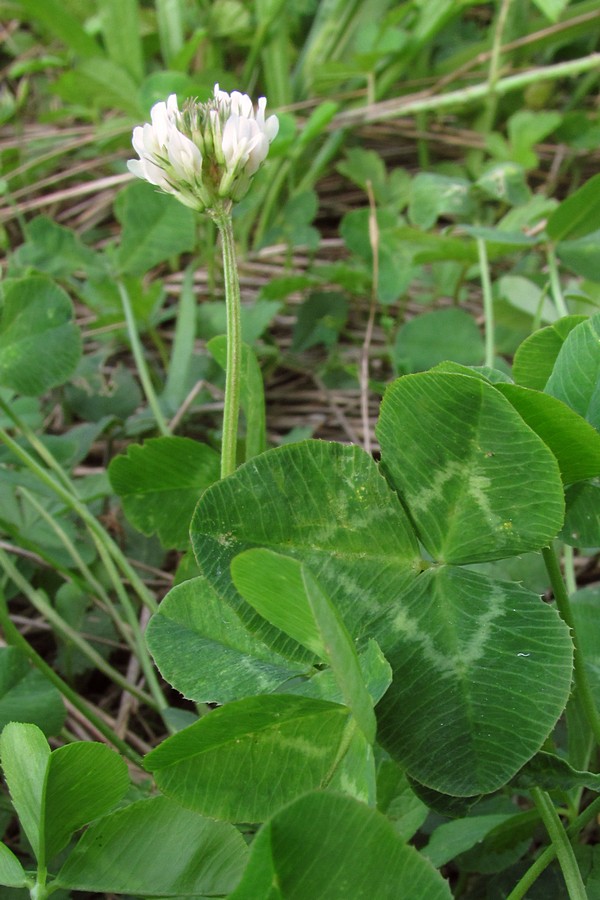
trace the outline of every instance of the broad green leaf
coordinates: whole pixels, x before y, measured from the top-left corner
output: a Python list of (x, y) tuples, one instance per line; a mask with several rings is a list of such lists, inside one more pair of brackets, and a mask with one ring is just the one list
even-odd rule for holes
[(21, 864), (17, 858), (5, 844), (0, 842), (0, 885), (5, 886), (19, 888), (23, 888), (28, 886), (28, 880), (25, 872)]
[(329, 663), (341, 688), (345, 703), (352, 711), (359, 726), (370, 743), (374, 742), (376, 727), (373, 704), (365, 685), (354, 644), (335, 608), (307, 567), (298, 561), (267, 550), (253, 549), (242, 554), (232, 561), (232, 577), (239, 592), (262, 616)]
[(327, 651), (307, 595), (306, 571), (300, 562), (265, 549), (253, 549), (241, 554), (232, 561), (231, 570), (234, 585), (243, 597), (262, 617), (300, 643), (322, 661), (328, 661)]
[(600, 434), (584, 419), (563, 402), (550, 395), (513, 384), (500, 384), (496, 387), (512, 404), (532, 430), (536, 432), (553, 453), (558, 462), (563, 482), (569, 484), (600, 475)]
[(32, 668), (23, 654), (13, 646), (0, 649), (0, 729), (10, 722), (24, 722), (36, 725), (47, 735), (57, 734), (63, 726), (66, 713), (61, 694), (39, 670)]
[(83, 58), (75, 67), (63, 72), (53, 86), (54, 91), (68, 103), (78, 104), (83, 107), (98, 113), (104, 108), (123, 111), (129, 119), (133, 118), (139, 120), (148, 113), (146, 109), (141, 109), (137, 83), (124, 67), (107, 58)]
[[(235, 474), (207, 489), (200, 500), (191, 525), (192, 544), (200, 566), (214, 589), (238, 611), (241, 618), (256, 634), (286, 655), (299, 647), (269, 626), (240, 598), (230, 579), (230, 562), (239, 553), (256, 545), (299, 558), (307, 565), (335, 605), (351, 635), (357, 637), (377, 612), (386, 607), (421, 568), (418, 548), (412, 529), (395, 493), (388, 486), (371, 457), (357, 447), (319, 441), (307, 441), (270, 450), (240, 467)], [(302, 648), (302, 661), (307, 652)]]
[(103, 40), (110, 58), (125, 69), (139, 83), (144, 73), (144, 63), (140, 31), (141, 25), (137, 0), (101, 0), (97, 3), (102, 29)]
[(17, 249), (14, 261), (21, 267), (32, 267), (50, 276), (59, 278), (67, 276), (77, 271), (84, 270), (88, 276), (93, 275), (106, 277), (106, 271), (102, 263), (102, 257), (84, 243), (74, 231), (58, 224), (47, 216), (38, 216), (27, 225), (26, 242)]
[(473, 317), (460, 308), (449, 308), (420, 315), (410, 320), (398, 330), (394, 349), (393, 358), (396, 371), (404, 373), (422, 371), (430, 368), (445, 360), (452, 360), (465, 365), (481, 363), (485, 354), (482, 337)]
[(477, 573), (451, 566), (441, 566), (425, 571), (375, 628), (375, 635), (392, 667), (395, 679), (378, 706), (379, 742), (421, 785), (458, 797), (492, 792), (507, 782), (542, 745), (565, 706), (570, 692), (573, 648), (568, 629), (554, 609), (515, 583), (493, 581)]
[(499, 163), (495, 163), (482, 174), (476, 182), (476, 186), (490, 198), (515, 206), (526, 203), (531, 194), (527, 185), (525, 170), (515, 161), (506, 161)]
[(430, 900), (451, 900), (449, 886), (431, 864), (412, 847), (405, 844), (382, 814), (352, 798), (338, 794), (313, 792), (277, 812), (261, 830), (253, 843), (248, 864), (240, 885), (230, 896), (230, 900), (312, 900), (325, 897), (329, 900), (372, 898), (379, 900), (396, 900), (400, 897), (423, 898)]
[[(246, 444), (245, 461), (265, 451), (267, 445), (266, 438), (265, 404), (263, 378), (256, 355), (251, 347), (244, 343), (242, 349), (240, 399), (246, 422)], [(226, 370), (226, 354), (227, 340), (226, 336), (222, 335), (209, 340), (207, 347), (222, 368)]]
[(538, 157), (534, 150), (535, 146), (556, 129), (562, 123), (562, 115), (556, 111), (548, 110), (540, 110), (520, 109), (508, 119), (507, 127), (510, 143), (511, 160), (514, 160), (528, 169), (538, 166)]
[(564, 513), (563, 491), (556, 459), (539, 437), (531, 431), (511, 405), (494, 386), (475, 378), (451, 374), (423, 373), (399, 378), (386, 391), (377, 428), (381, 449), (383, 470), (409, 510), (424, 545), (433, 558), (441, 562), (466, 563), (498, 559), (541, 548), (560, 531)]
[(556, 248), (557, 255), (562, 265), (584, 278), (594, 282), (600, 282), (600, 263), (599, 259), (600, 239), (600, 229), (575, 240), (567, 240), (559, 242)]
[(21, 825), (37, 859), (43, 846), (42, 822), (45, 782), (50, 753), (50, 748), (45, 737), (39, 728), (32, 724), (9, 723), (3, 730), (0, 740), (0, 761), (13, 804)]
[(576, 628), (578, 647), (584, 662), (590, 684), (597, 706), (600, 706), (600, 588), (596, 585), (591, 585), (575, 592), (571, 598), (572, 612)]
[(394, 760), (386, 759), (379, 764), (377, 772), (377, 809), (384, 814), (392, 823), (397, 834), (405, 841), (409, 841), (423, 824), (429, 814), (429, 810), (425, 803), (417, 796), (410, 785), (402, 768)]
[(348, 722), (349, 710), (336, 704), (284, 694), (271, 694), (247, 698), (216, 709), (191, 726), (167, 739), (145, 758), (145, 767), (153, 773), (157, 786), (168, 796), (189, 808), (213, 817), (233, 821), (263, 822), (278, 808), (305, 792), (322, 785), (333, 769)]
[[(374, 703), (379, 701), (391, 683), (393, 672), (375, 640), (369, 638), (366, 648), (358, 654), (358, 660), (364, 683)], [(290, 693), (326, 700), (340, 704), (344, 703), (344, 695), (331, 667), (310, 673), (310, 677), (295, 679), (286, 684), (286, 690)]]
[(600, 791), (600, 775), (576, 770), (564, 759), (553, 754), (545, 752), (540, 752), (535, 755), (519, 772), (510, 783), (519, 790), (528, 790), (535, 786), (547, 791), (569, 791), (575, 788), (588, 788), (596, 792)]
[(547, 232), (550, 238), (555, 242), (568, 240), (573, 241), (585, 236), (597, 230), (600, 213), (600, 173), (591, 178), (576, 191), (568, 196), (549, 217), (547, 224)]
[(139, 801), (104, 817), (89, 827), (67, 859), (54, 883), (66, 889), (108, 894), (114, 893), (138, 896), (181, 897), (211, 897), (228, 895), (239, 881), (247, 856), (247, 849), (242, 836), (233, 826), (207, 819), (160, 796)]
[(546, 392), (561, 400), (590, 422), (596, 429), (600, 430), (600, 313), (575, 327), (569, 334), (559, 352), (552, 371), (545, 388)]
[(575, 547), (600, 547), (600, 480), (593, 479), (569, 486), (566, 491), (566, 512), (564, 525), (560, 537), (568, 544)]
[(73, 372), (81, 355), (81, 341), (78, 329), (73, 320), (73, 310), (70, 297), (48, 278), (33, 276), (20, 279), (8, 280), (4, 284), (0, 298), (0, 383), (26, 395), (41, 394), (50, 388), (65, 382)]
[(427, 172), (421, 172), (416, 175), (412, 182), (408, 214), (410, 222), (420, 228), (427, 230), (433, 226), (440, 215), (467, 217), (474, 212), (475, 206), (472, 191), (472, 184), (465, 179)]
[(189, 539), (189, 524), (201, 491), (219, 478), (219, 454), (206, 445), (185, 437), (168, 436), (148, 439), (142, 446), (130, 444), (126, 455), (117, 456), (111, 461), (108, 471), (112, 487), (122, 500), (124, 512), (133, 525), (146, 536), (156, 533), (164, 547), (185, 547)]
[(19, 6), (31, 17), (31, 21), (42, 25), (70, 49), (84, 58), (101, 56), (101, 50), (97, 42), (88, 32), (65, 4), (57, 0), (19, 0)]
[(119, 194), (115, 203), (115, 213), (122, 226), (122, 235), (119, 253), (119, 268), (122, 273), (140, 276), (157, 264), (177, 254), (192, 251), (195, 246), (195, 217), (193, 211), (179, 203), (176, 198), (159, 193), (148, 184), (140, 182), (129, 185)]
[(217, 702), (221, 704), (247, 696), (273, 691), (290, 678), (306, 673), (310, 668), (310, 653), (305, 664), (293, 663), (275, 653), (248, 632), (230, 606), (218, 597), (208, 583), (200, 576), (177, 585), (169, 592), (148, 624), (146, 635), (147, 644), (163, 677), (179, 692), (195, 702)]
[(582, 322), (588, 321), (586, 316), (569, 316), (535, 332), (520, 345), (516, 352), (513, 364), (513, 375), (515, 382), (523, 386), (537, 390), (544, 390), (553, 368), (559, 352), (566, 338), (572, 329)]
[(341, 792), (374, 807), (376, 803), (377, 794), (375, 761), (372, 743), (365, 736), (364, 732), (359, 728), (353, 728), (347, 747), (344, 747), (344, 754), (336, 768), (327, 786), (329, 790)]
[(569, 3), (569, 0), (534, 0), (535, 4), (548, 19), (553, 22), (557, 22), (561, 14)]
[(46, 858), (50, 860), (67, 845), (72, 833), (91, 821), (107, 812), (123, 798), (129, 786), (127, 765), (119, 755), (104, 744), (83, 741), (62, 746), (51, 753), (48, 766), (45, 790), (44, 823)]
[(487, 835), (499, 826), (513, 819), (517, 813), (516, 809), (513, 813), (502, 813), (467, 817), (442, 824), (436, 828), (422, 853), (437, 868), (446, 864), (459, 854), (464, 852), (485, 839)]

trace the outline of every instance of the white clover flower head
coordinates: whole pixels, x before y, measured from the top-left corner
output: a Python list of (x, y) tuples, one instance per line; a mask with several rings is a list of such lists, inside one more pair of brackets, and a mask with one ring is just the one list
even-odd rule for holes
[(133, 174), (174, 195), (182, 202), (199, 210), (214, 210), (225, 202), (237, 201), (246, 193), (252, 178), (267, 156), (270, 144), (277, 134), (279, 125), (275, 114), (265, 120), (266, 98), (261, 97), (255, 110), (250, 97), (237, 91), (226, 93), (215, 83), (213, 97), (207, 103), (201, 104), (194, 100), (188, 100), (180, 112), (175, 94), (151, 107), (151, 123), (134, 128), (132, 144), (140, 159), (128, 161), (128, 168)]

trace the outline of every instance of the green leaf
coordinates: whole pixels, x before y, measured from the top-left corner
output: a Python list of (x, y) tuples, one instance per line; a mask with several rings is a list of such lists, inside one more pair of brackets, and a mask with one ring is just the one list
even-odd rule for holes
[(140, 276), (159, 263), (175, 255), (193, 251), (195, 244), (195, 217), (192, 210), (182, 205), (177, 199), (158, 192), (150, 185), (140, 182), (130, 185), (118, 194), (115, 204), (115, 213), (122, 226), (122, 235), (118, 259), (120, 272)]
[(345, 704), (350, 708), (368, 742), (374, 743), (376, 724), (372, 702), (364, 682), (355, 647), (343, 623), (331, 601), (314, 578), (308, 568), (296, 560), (263, 549), (254, 549), (238, 556), (232, 563), (232, 575), (234, 583), (241, 594), (262, 616), (330, 664), (343, 695)]
[(82, 269), (89, 275), (106, 275), (101, 258), (94, 250), (84, 244), (74, 231), (59, 224), (45, 216), (38, 216), (27, 225), (26, 234), (27, 241), (19, 247), (15, 254), (15, 260), (21, 267), (33, 267), (53, 277), (64, 277)]
[[(364, 683), (374, 703), (379, 701), (391, 683), (393, 672), (375, 640), (369, 638), (366, 648), (358, 654), (358, 661)], [(306, 677), (288, 682), (285, 687), (287, 692), (343, 704), (344, 700), (344, 694), (331, 668), (317, 670)]]
[(535, 786), (547, 791), (568, 791), (579, 788), (588, 788), (596, 792), (600, 791), (600, 775), (589, 772), (576, 771), (566, 760), (548, 752), (539, 752), (517, 774), (510, 784), (518, 790), (528, 790)]
[(410, 222), (420, 228), (427, 230), (433, 226), (440, 215), (446, 215), (464, 217), (471, 215), (474, 210), (475, 206), (472, 194), (472, 186), (470, 182), (464, 179), (434, 173), (420, 172), (413, 180), (411, 187), (411, 195), (408, 212)]
[(139, 83), (144, 73), (144, 65), (142, 45), (140, 32), (141, 26), (137, 0), (99, 0), (98, 6), (104, 42), (110, 58), (125, 69)]
[(551, 374), (545, 388), (546, 392), (561, 400), (590, 422), (596, 429), (600, 430), (600, 313), (575, 327), (569, 334), (559, 352)]
[(450, 900), (451, 894), (448, 885), (428, 861), (400, 839), (387, 819), (380, 813), (349, 797), (331, 793), (310, 793), (280, 811), (261, 829), (252, 846), (249, 863), (239, 886), (230, 896), (230, 900), (314, 900), (319, 897), (335, 900), (372, 897), (378, 900), (396, 900), (400, 896), (438, 900)]
[(512, 813), (502, 813), (467, 817), (440, 825), (434, 832), (428, 844), (423, 850), (423, 854), (437, 868), (446, 864), (459, 854), (463, 853), (484, 840), (486, 836), (499, 826), (513, 819), (517, 815), (516, 810)]
[(18, 888), (23, 888), (29, 886), (29, 882), (26, 874), (21, 864), (17, 858), (5, 844), (0, 842), (0, 885)]
[(32, 668), (24, 655), (14, 647), (0, 648), (0, 730), (11, 721), (35, 724), (47, 735), (58, 734), (64, 723), (66, 713), (61, 694), (39, 670)]
[(585, 667), (595, 700), (597, 706), (600, 705), (600, 588), (596, 585), (591, 585), (575, 592), (571, 597), (572, 613), (574, 618), (578, 641), (578, 648), (584, 661)]
[(377, 809), (385, 815), (393, 823), (395, 831), (404, 841), (409, 841), (423, 824), (429, 814), (429, 810), (425, 803), (417, 796), (410, 785), (403, 769), (394, 760), (386, 759), (379, 764), (377, 775)]
[(516, 382), (525, 387), (537, 390), (544, 390), (553, 368), (559, 352), (570, 331), (583, 322), (588, 321), (586, 316), (570, 316), (561, 319), (551, 325), (537, 331), (528, 337), (519, 347), (516, 352), (513, 364), (513, 376)]
[(185, 437), (168, 436), (147, 439), (143, 446), (131, 444), (125, 455), (115, 457), (107, 468), (111, 484), (116, 494), (121, 497), (125, 514), (135, 527), (148, 537), (156, 532), (164, 547), (185, 548), (189, 539), (189, 524), (201, 491), (219, 478), (219, 454), (206, 445)]
[(494, 164), (483, 173), (476, 182), (476, 186), (485, 194), (495, 200), (499, 200), (512, 206), (519, 206), (527, 202), (530, 196), (530, 192), (527, 185), (525, 172), (522, 166), (512, 160)]
[(557, 458), (563, 482), (569, 484), (600, 475), (600, 434), (587, 422), (563, 402), (550, 395), (513, 384), (498, 384), (497, 389), (508, 399), (531, 429), (537, 433)]
[[(391, 602), (387, 593), (409, 583), (421, 566), (413, 530), (395, 494), (386, 484), (372, 458), (357, 447), (319, 441), (307, 441), (270, 450), (240, 467), (235, 474), (207, 489), (200, 500), (191, 525), (192, 546), (203, 572), (218, 594), (237, 610), (246, 627), (285, 655), (298, 651), (298, 645), (282, 637), (245, 603), (234, 588), (230, 575), (230, 560), (246, 549), (262, 546), (303, 560), (328, 593), (350, 633), (355, 637), (379, 610)], [(300, 661), (307, 661), (306, 651), (301, 647)]]
[(247, 696), (272, 691), (289, 679), (305, 673), (309, 666), (295, 664), (275, 653), (248, 632), (230, 606), (218, 597), (203, 577), (197, 577), (179, 584), (170, 591), (149, 623), (146, 632), (147, 644), (163, 677), (179, 692), (195, 702), (217, 702), (221, 704)]
[(570, 0), (534, 0), (535, 4), (548, 19), (553, 22), (557, 22), (561, 14), (567, 6)]
[(600, 213), (600, 174), (597, 174), (584, 183), (578, 190), (568, 196), (554, 211), (550, 216), (547, 223), (547, 232), (550, 238), (555, 242), (568, 240), (573, 241), (586, 236), (597, 230)]
[(599, 259), (600, 243), (600, 229), (575, 240), (566, 240), (558, 243), (556, 249), (558, 257), (563, 265), (579, 275), (594, 282), (600, 282), (600, 263)]
[(395, 678), (377, 708), (380, 744), (420, 783), (439, 792), (461, 797), (492, 792), (507, 782), (542, 745), (565, 706), (571, 689), (572, 646), (569, 631), (554, 609), (515, 583), (493, 581), (477, 573), (451, 566), (428, 569), (378, 623), (374, 634), (392, 667)]
[(409, 510), (423, 543), (433, 558), (441, 562), (468, 563), (508, 557), (545, 546), (561, 528), (564, 514), (563, 491), (556, 459), (537, 435), (532, 432), (496, 387), (476, 378), (450, 374), (424, 373), (399, 378), (386, 391), (377, 428), (382, 454), (382, 467)]
[(395, 369), (401, 373), (424, 371), (447, 359), (466, 365), (481, 363), (484, 357), (484, 345), (479, 329), (471, 315), (459, 308), (449, 308), (420, 315), (410, 320), (398, 330), (393, 355)]
[(30, 396), (40, 394), (57, 385), (64, 383), (74, 371), (81, 354), (81, 341), (78, 329), (73, 320), (73, 308), (68, 295), (50, 280), (43, 277), (34, 276), (21, 279), (8, 280), (4, 284), (0, 298), (0, 383), (17, 391)]
[(600, 481), (596, 479), (572, 485), (566, 489), (566, 512), (564, 525), (560, 537), (568, 544), (575, 547), (600, 547)]
[(129, 787), (128, 769), (124, 760), (115, 752), (105, 745), (87, 741), (65, 745), (52, 752), (49, 762), (45, 787), (44, 828), (46, 847), (46, 857), (49, 861), (66, 846), (73, 832), (105, 813), (123, 798)]
[(21, 825), (30, 843), (35, 856), (39, 858), (40, 851), (43, 847), (42, 824), (45, 781), (50, 754), (50, 748), (43, 733), (34, 724), (9, 723), (3, 730), (0, 740), (0, 760), (13, 804)]
[(67, 889), (100, 893), (168, 897), (211, 897), (228, 895), (238, 882), (248, 854), (242, 835), (232, 826), (207, 819), (160, 796), (134, 803), (107, 816), (89, 827), (61, 869), (54, 884)]
[(101, 51), (99, 45), (67, 7), (59, 0), (19, 0), (19, 6), (31, 17), (31, 21), (39, 24), (41, 23), (65, 45), (84, 58), (101, 56)]
[(248, 698), (216, 709), (188, 728), (170, 737), (145, 758), (145, 767), (153, 773), (158, 787), (168, 796), (185, 806), (212, 817), (237, 821), (263, 822), (278, 808), (305, 792), (322, 785), (334, 766), (348, 721), (348, 710), (336, 704), (289, 695), (272, 694)]

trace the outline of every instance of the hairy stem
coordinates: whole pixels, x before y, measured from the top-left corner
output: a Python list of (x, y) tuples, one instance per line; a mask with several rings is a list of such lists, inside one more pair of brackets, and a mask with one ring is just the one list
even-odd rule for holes
[(229, 208), (222, 208), (214, 213), (213, 217), (221, 234), (227, 322), (227, 343), (226, 382), (223, 419), (223, 429), (221, 457), (221, 478), (225, 478), (234, 472), (237, 466), (237, 443), (240, 400), (242, 353), (240, 288), (237, 267), (232, 219)]
[(483, 238), (477, 236), (476, 241), (479, 263), (485, 322), (485, 365), (491, 368), (494, 368), (495, 354), (495, 330), (492, 288), (486, 244)]

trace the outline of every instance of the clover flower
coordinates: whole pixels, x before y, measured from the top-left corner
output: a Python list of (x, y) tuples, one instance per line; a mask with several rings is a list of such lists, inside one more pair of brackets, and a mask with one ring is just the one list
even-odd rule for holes
[(266, 98), (260, 97), (256, 111), (249, 96), (236, 91), (230, 94), (220, 90), (216, 83), (213, 96), (206, 104), (188, 99), (180, 112), (175, 94), (151, 107), (151, 122), (134, 128), (132, 144), (140, 159), (128, 160), (128, 168), (136, 176), (175, 196), (186, 205), (199, 210), (213, 211), (221, 207), (223, 203), (240, 200), (247, 191), (253, 176), (265, 160), (271, 143), (278, 131), (278, 120), (275, 115), (265, 118)]

